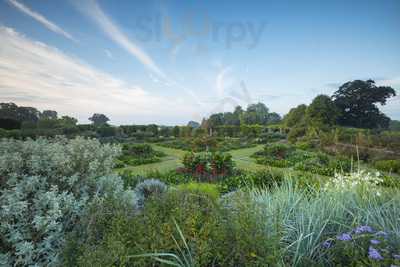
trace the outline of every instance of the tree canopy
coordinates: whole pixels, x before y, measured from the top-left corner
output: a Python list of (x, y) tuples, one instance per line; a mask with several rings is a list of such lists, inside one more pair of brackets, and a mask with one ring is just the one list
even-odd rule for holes
[(292, 127), (296, 125), (301, 125), (305, 123), (305, 112), (306, 114), (307, 107), (305, 104), (301, 104), (294, 108), (290, 109), (289, 113), (285, 115), (284, 120), (285, 125), (288, 127)]
[(363, 80), (354, 80), (343, 84), (332, 96), (335, 104), (340, 111), (340, 115), (337, 122), (341, 125), (362, 128), (388, 128), (390, 120), (385, 114), (381, 113), (376, 104), (385, 105), (387, 100), (387, 99), (396, 95), (395, 91), (392, 87), (386, 86), (376, 86), (374, 80), (361, 81)]
[(306, 112), (306, 120), (309, 125), (317, 128), (321, 128), (325, 126), (330, 126), (335, 125), (338, 118), (339, 112), (338, 108), (336, 106), (329, 96), (325, 95), (320, 95), (315, 97), (311, 104), (307, 107)]
[(88, 119), (93, 122), (94, 125), (99, 126), (97, 125), (102, 125), (106, 124), (109, 120), (109, 119), (106, 115), (98, 113), (96, 113), (92, 115), (93, 116)]

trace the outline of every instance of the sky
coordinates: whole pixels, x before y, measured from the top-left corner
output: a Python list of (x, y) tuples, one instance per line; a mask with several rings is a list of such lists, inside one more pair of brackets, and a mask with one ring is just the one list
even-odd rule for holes
[[(48, 0), (0, 0), (0, 102), (13, 102), (19, 105), (55, 110), (61, 115), (71, 115), (84, 124), (93, 113), (102, 113), (108, 116), (113, 124), (144, 124), (155, 123), (165, 125), (185, 124), (190, 120), (199, 121), (212, 113), (232, 110), (237, 105), (244, 107), (252, 103), (263, 102), (271, 111), (283, 115), (298, 104), (310, 103), (317, 94), (332, 94), (343, 83), (357, 79), (374, 79), (378, 85), (388, 85), (400, 92), (400, 0), (350, 0), (322, 1), (316, 0), (206, 1), (182, 0), (178, 1), (134, 0), (129, 1), (81, 0), (52, 1)], [(393, 119), (400, 119), (400, 95), (389, 100), (382, 110)]]

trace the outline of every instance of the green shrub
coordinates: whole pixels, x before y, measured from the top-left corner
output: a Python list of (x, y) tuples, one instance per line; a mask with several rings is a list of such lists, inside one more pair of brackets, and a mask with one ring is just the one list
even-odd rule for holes
[(78, 266), (109, 266), (113, 265), (124, 266), (151, 266), (156, 263), (152, 257), (131, 257), (146, 253), (172, 253), (180, 255), (177, 243), (182, 249), (184, 246), (183, 241), (176, 229), (175, 222), (179, 227), (190, 250), (194, 266), (258, 266), (273, 265), (280, 257), (279, 238), (273, 233), (266, 233), (264, 228), (260, 222), (261, 218), (256, 205), (244, 197), (233, 203), (234, 209), (225, 206), (221, 207), (219, 203), (207, 193), (190, 191), (183, 188), (177, 190), (171, 190), (160, 199), (153, 199), (147, 202), (142, 212), (133, 217), (121, 216), (113, 218), (111, 226), (102, 242), (84, 246), (78, 256)]
[(176, 187), (176, 189), (194, 193), (198, 193), (207, 195), (213, 199), (218, 199), (219, 195), (219, 189), (218, 185), (209, 183), (203, 183), (192, 182), (188, 183), (180, 184)]
[(151, 145), (147, 144), (123, 144), (122, 149), (122, 155), (118, 159), (117, 164), (117, 168), (121, 168), (127, 165), (135, 166), (144, 164), (153, 163), (161, 161), (161, 157), (163, 157), (166, 155), (163, 152), (154, 150)]
[(379, 170), (381, 171), (397, 173), (400, 174), (400, 160), (381, 160), (374, 162), (374, 167)]
[(137, 184), (134, 191), (137, 198), (139, 207), (143, 208), (145, 201), (146, 201), (150, 198), (157, 198), (159, 197), (167, 191), (167, 186), (162, 182), (156, 179), (148, 179)]
[(79, 257), (79, 266), (109, 266), (113, 265), (148, 266), (152, 266), (154, 260), (150, 258), (130, 258), (130, 256), (146, 253), (159, 252), (174, 252), (178, 255), (178, 250), (174, 241), (173, 237), (183, 246), (182, 242), (178, 236), (174, 222), (175, 219), (194, 254), (194, 261), (200, 266), (206, 266), (214, 260), (216, 245), (211, 236), (218, 231), (216, 231), (218, 225), (216, 213), (217, 207), (215, 201), (207, 195), (200, 193), (196, 194), (182, 190), (171, 190), (160, 199), (150, 199), (146, 204), (142, 212), (131, 218), (125, 216), (121, 216), (113, 218), (111, 227), (107, 234), (102, 241), (93, 246), (86, 246)]
[(223, 178), (232, 174), (234, 170), (234, 163), (230, 154), (216, 153), (208, 153), (202, 154), (186, 153), (182, 161), (184, 168), (178, 170), (182, 173), (189, 174), (196, 177), (200, 181), (205, 181), (209, 182), (219, 180)]
[(260, 170), (262, 171), (248, 172), (238, 172), (237, 174), (227, 177), (221, 181), (219, 185), (221, 192), (229, 192), (237, 190), (243, 188), (270, 188), (276, 185), (280, 185), (284, 177), (284, 173), (279, 171), (267, 170)]
[(304, 127), (293, 127), (295, 128), (291, 128), (289, 132), (287, 138), (288, 136), (288, 141), (291, 143), (295, 143), (299, 137), (303, 137), (306, 133), (306, 128)]
[(393, 236), (385, 231), (379, 231), (367, 225), (363, 225), (355, 228), (350, 231), (345, 232), (327, 239), (322, 245), (325, 254), (326, 261), (336, 266), (395, 266), (400, 264), (400, 255), (398, 255), (399, 251), (392, 245)]
[(170, 141), (159, 143), (159, 145), (170, 148), (180, 149), (188, 151), (199, 152), (204, 152), (208, 151), (213, 152), (219, 151), (220, 152), (225, 152), (231, 150), (251, 147), (255, 146), (254, 142), (246, 138), (231, 138), (223, 137), (225, 138), (217, 137), (202, 136), (192, 139), (186, 138), (182, 138)]

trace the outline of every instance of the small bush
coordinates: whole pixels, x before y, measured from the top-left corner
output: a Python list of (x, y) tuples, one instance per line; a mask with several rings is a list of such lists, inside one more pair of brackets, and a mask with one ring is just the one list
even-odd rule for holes
[(185, 168), (179, 170), (180, 172), (192, 175), (198, 178), (199, 181), (204, 181), (208, 182), (215, 181), (222, 179), (232, 174), (234, 170), (234, 163), (230, 154), (216, 153), (197, 154), (191, 153), (187, 153), (184, 157), (182, 162)]
[(397, 173), (400, 174), (400, 160), (381, 160), (375, 162), (374, 165), (375, 168), (381, 171)]
[(144, 180), (144, 181), (137, 184), (134, 190), (137, 198), (138, 200), (138, 206), (142, 208), (144, 205), (146, 200), (150, 198), (160, 197), (161, 195), (167, 191), (167, 186), (162, 182), (156, 179), (147, 179), (149, 180)]
[(219, 187), (215, 184), (205, 183), (189, 182), (191, 183), (179, 184), (176, 188), (176, 189), (185, 191), (189, 192), (205, 194), (207, 195), (213, 199), (218, 199), (219, 195)]
[(161, 157), (163, 157), (166, 155), (163, 152), (154, 150), (151, 145), (147, 144), (124, 144), (122, 148), (122, 155), (117, 159), (116, 167), (119, 168), (125, 167), (125, 165), (129, 165), (133, 166), (145, 164), (153, 163), (161, 161)]

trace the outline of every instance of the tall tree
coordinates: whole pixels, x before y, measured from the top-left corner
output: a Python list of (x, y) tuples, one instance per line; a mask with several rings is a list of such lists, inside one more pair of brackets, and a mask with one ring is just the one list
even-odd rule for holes
[(179, 126), (175, 126), (172, 130), (172, 135), (175, 137), (179, 137), (180, 133), (180, 127)]
[(60, 125), (65, 126), (75, 126), (77, 123), (78, 122), (77, 119), (74, 118), (69, 116), (62, 116), (59, 120)]
[(222, 115), (224, 115), (224, 124), (227, 125), (234, 125), (238, 126), (240, 125), (240, 121), (239, 116), (238, 116), (234, 113), (230, 112), (226, 112)]
[(304, 125), (305, 121), (305, 115), (307, 107), (306, 105), (302, 104), (294, 108), (290, 109), (289, 113), (285, 115), (284, 120), (284, 122), (287, 127), (300, 126)]
[(97, 125), (102, 125), (106, 124), (109, 120), (109, 119), (106, 115), (97, 113), (96, 113), (92, 115), (93, 116), (88, 119), (93, 122), (94, 125), (99, 126)]
[(267, 117), (268, 124), (270, 124), (279, 123), (282, 119), (280, 115), (277, 113), (273, 112), (268, 114), (268, 119)]
[(388, 128), (390, 120), (385, 114), (381, 113), (376, 104), (385, 105), (387, 99), (396, 95), (396, 93), (394, 89), (388, 86), (376, 86), (374, 80), (361, 81), (363, 80), (354, 80), (344, 84), (334, 93), (332, 97), (336, 106), (338, 107), (341, 114), (338, 121), (340, 125), (363, 128)]
[(326, 126), (331, 126), (335, 124), (337, 120), (339, 113), (338, 109), (329, 96), (325, 95), (318, 95), (306, 109), (306, 120), (308, 124), (317, 128), (322, 128)]
[(44, 119), (55, 120), (58, 118), (58, 113), (56, 111), (50, 110), (44, 110), (40, 115), (40, 119)]
[(198, 122), (194, 121), (189, 121), (187, 125), (188, 126), (193, 127), (191, 128), (195, 129), (200, 127), (200, 124)]
[(211, 115), (208, 120), (208, 126), (211, 128), (216, 128), (214, 127), (218, 126), (224, 125), (224, 117), (223, 113), (216, 113)]
[(18, 106), (14, 103), (0, 103), (0, 118), (4, 118), (11, 119), (21, 122), (24, 122), (35, 123), (38, 121), (40, 113), (36, 108), (30, 107), (26, 107)]

